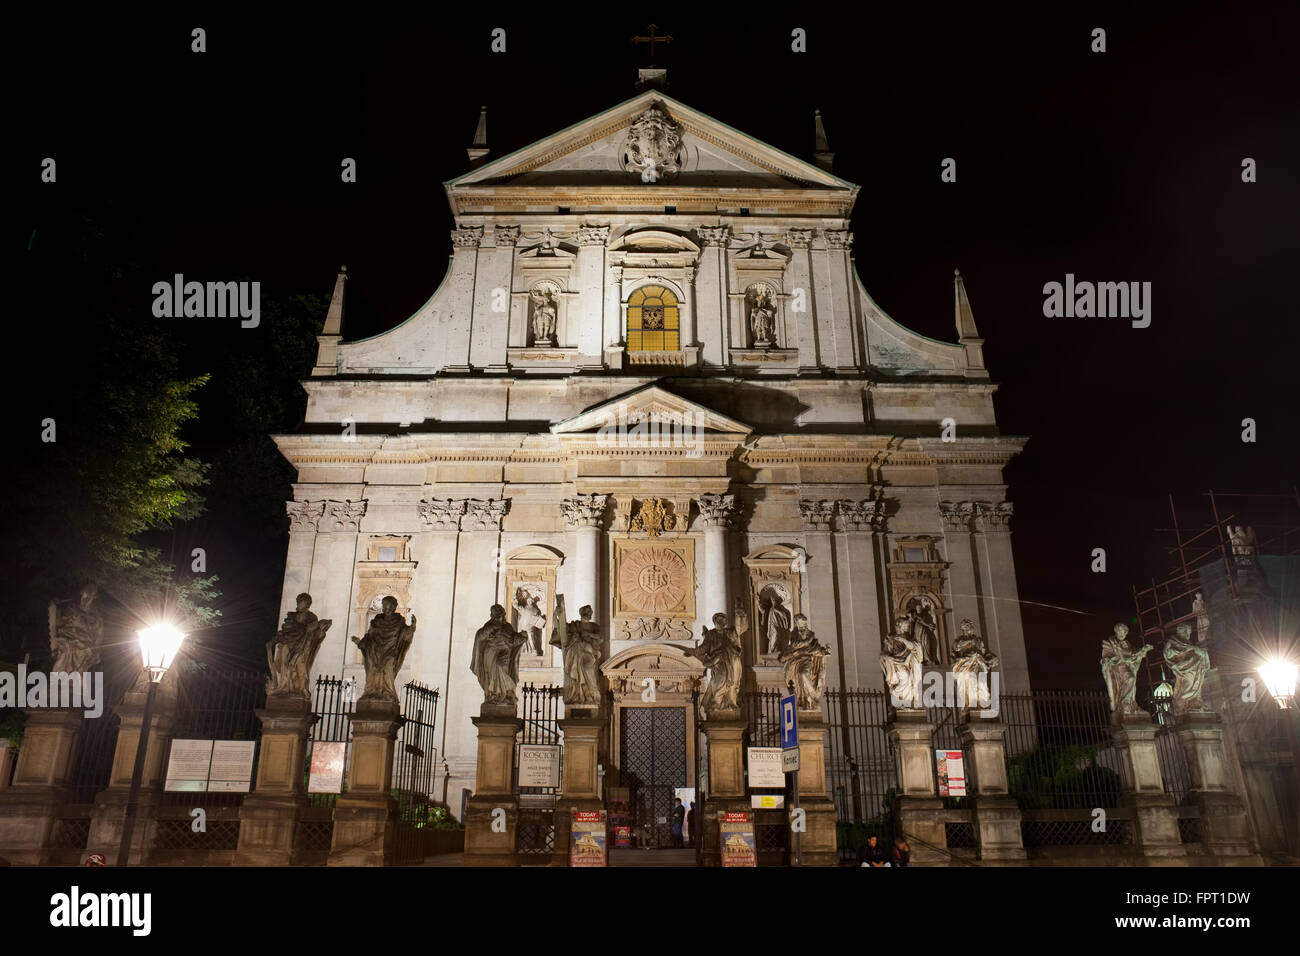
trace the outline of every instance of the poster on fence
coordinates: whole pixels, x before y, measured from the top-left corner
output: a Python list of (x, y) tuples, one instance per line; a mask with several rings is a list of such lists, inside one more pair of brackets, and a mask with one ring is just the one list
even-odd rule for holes
[(314, 741), (312, 745), (308, 793), (341, 793), (346, 759), (346, 742)]
[(749, 813), (744, 811), (725, 811), (719, 814), (721, 862), (722, 867), (757, 867), (756, 844), (753, 827)]
[(256, 745), (255, 741), (232, 741), (220, 740), (214, 742), (207, 788), (209, 792), (251, 792), (252, 774)]
[(607, 847), (606, 819), (604, 811), (580, 811), (574, 810), (572, 816), (570, 846), (570, 867), (603, 867), (607, 865), (606, 851)]
[(212, 761), (214, 740), (174, 739), (171, 745), (164, 790), (170, 792), (200, 792), (206, 790)]
[(963, 797), (967, 795), (964, 771), (964, 758), (962, 750), (936, 750), (936, 762), (939, 797)]

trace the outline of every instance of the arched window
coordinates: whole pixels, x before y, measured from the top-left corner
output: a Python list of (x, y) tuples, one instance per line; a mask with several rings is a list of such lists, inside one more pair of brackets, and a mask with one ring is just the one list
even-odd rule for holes
[(679, 351), (679, 310), (678, 301), (672, 291), (660, 285), (645, 285), (635, 290), (628, 301), (626, 338), (628, 351)]

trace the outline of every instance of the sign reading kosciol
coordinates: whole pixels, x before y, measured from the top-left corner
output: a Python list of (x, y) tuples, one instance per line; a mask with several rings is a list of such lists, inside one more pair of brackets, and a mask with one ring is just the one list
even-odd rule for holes
[(560, 786), (560, 759), (561, 749), (559, 745), (544, 745), (523, 744), (519, 745), (518, 769), (518, 787), (554, 788)]

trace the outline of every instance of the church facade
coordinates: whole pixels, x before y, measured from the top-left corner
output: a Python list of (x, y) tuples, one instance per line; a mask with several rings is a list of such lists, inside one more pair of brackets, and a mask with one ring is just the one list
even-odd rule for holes
[(746, 688), (785, 688), (778, 653), (798, 613), (829, 647), (828, 686), (881, 689), (881, 640), (903, 620), (925, 638), (929, 669), (944, 670), (963, 621), (969, 620), (1000, 660), (1002, 691), (1029, 690), (1003, 471), (1025, 440), (999, 434), (980, 339), (960, 275), (955, 280), (956, 343), (935, 342), (896, 323), (871, 300), (854, 271), (850, 222), (859, 187), (833, 176), (823, 140), (814, 163), (798, 160), (652, 89), (513, 154), (488, 162), (473, 148), (471, 171), (445, 185), (455, 224), (449, 269), (432, 297), (405, 323), (367, 340), (343, 340), (344, 273), (338, 279), (310, 380), (304, 428), (274, 439), (296, 470), (282, 613), (307, 591), (319, 616), (334, 621), (313, 673), (366, 679), (356, 644), (387, 595), (417, 624), (399, 679), (439, 688), (440, 793), (455, 807), (476, 782), (476, 717), (484, 696), (469, 667), (474, 636), (497, 603), (527, 639), (520, 662), (521, 682), (561, 684), (560, 650), (552, 644), (559, 596), (569, 621), (588, 605), (603, 637), (615, 763), (627, 708), (645, 708), (645, 678), (657, 685), (654, 707), (685, 710), (686, 741), (694, 742), (690, 697), (703, 669), (687, 651), (718, 612), (743, 629)]

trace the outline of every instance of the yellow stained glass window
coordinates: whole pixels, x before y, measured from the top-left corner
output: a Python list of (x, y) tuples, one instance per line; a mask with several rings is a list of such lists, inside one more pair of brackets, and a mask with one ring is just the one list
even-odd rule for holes
[(679, 303), (672, 291), (660, 285), (645, 285), (634, 291), (628, 301), (626, 338), (628, 351), (674, 351), (679, 349)]

